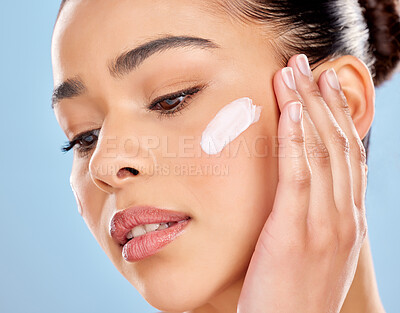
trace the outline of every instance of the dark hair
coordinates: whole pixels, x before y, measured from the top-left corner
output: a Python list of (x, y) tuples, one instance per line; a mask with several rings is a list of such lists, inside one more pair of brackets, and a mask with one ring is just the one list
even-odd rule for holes
[[(267, 28), (272, 26), (274, 31), (277, 45), (281, 56), (282, 66), (286, 65), (289, 59), (293, 54), (302, 53), (306, 54), (313, 68), (321, 61), (344, 55), (352, 55), (357, 57), (365, 63), (370, 70), (375, 86), (379, 86), (385, 81), (390, 79), (400, 59), (400, 14), (398, 10), (399, 0), (270, 0), (219, 0), (217, 7), (234, 18), (247, 22), (263, 25)], [(371, 128), (362, 141), (368, 158), (368, 151)]]
[[(357, 57), (367, 65), (372, 75), (375, 86), (379, 86), (391, 77), (400, 59), (400, 19), (398, 10), (399, 0), (245, 0), (214, 0), (217, 7), (227, 14), (242, 21), (264, 25), (268, 28), (273, 25), (273, 30), (279, 34), (276, 36), (283, 67), (285, 66), (292, 54), (303, 53), (307, 55), (311, 66), (315, 66), (321, 61), (344, 55), (352, 55)], [(371, 128), (362, 141), (368, 155)], [(62, 0), (58, 14), (57, 19), (63, 7), (68, 0)]]

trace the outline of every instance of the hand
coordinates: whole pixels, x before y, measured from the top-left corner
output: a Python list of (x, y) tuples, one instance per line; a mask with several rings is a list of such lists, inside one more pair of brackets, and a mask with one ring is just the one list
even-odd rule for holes
[[(281, 113), (278, 129), (279, 143), (279, 181), (272, 211), (263, 228), (259, 238), (247, 272), (238, 305), (238, 313), (336, 313), (340, 311), (355, 274), (359, 253), (367, 232), (365, 209), (366, 174), (367, 170), (365, 150), (352, 120), (347, 102), (334, 73), (326, 71), (321, 74), (317, 85), (312, 77), (307, 58), (295, 54), (289, 61), (288, 65), (294, 74), (295, 82), (289, 68), (279, 70), (274, 77), (274, 87)], [(289, 118), (289, 109), (299, 102), (302, 114), (300, 121), (296, 123)], [(329, 76), (332, 80), (332, 85), (340, 89), (333, 88), (328, 82)]]

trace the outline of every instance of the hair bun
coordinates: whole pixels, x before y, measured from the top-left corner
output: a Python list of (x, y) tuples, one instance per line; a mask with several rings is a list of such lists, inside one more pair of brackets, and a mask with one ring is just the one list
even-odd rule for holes
[(399, 7), (400, 5), (398, 0), (359, 0), (365, 18), (370, 32), (369, 40), (371, 47), (371, 51), (376, 59), (372, 75), (374, 76), (374, 82), (376, 86), (390, 78), (399, 63), (400, 57), (400, 16)]

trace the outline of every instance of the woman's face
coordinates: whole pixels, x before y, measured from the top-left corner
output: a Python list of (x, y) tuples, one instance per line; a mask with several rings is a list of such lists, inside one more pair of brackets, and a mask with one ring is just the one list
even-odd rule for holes
[[(70, 0), (64, 8), (55, 28), (52, 45), (52, 58), (55, 88), (68, 79), (79, 79), (78, 94), (65, 87), (58, 91), (54, 111), (61, 127), (70, 141), (80, 133), (100, 129), (98, 140), (86, 135), (87, 151), (74, 150), (74, 158), (70, 180), (83, 218), (101, 246), (117, 268), (151, 305), (162, 310), (183, 311), (207, 305), (215, 305), (230, 297), (238, 297), (243, 279), (259, 234), (271, 210), (278, 176), (275, 141), (279, 112), (272, 86), (272, 76), (279, 67), (266, 37), (254, 26), (240, 24), (210, 7), (210, 1), (187, 1), (171, 0), (150, 1)], [(135, 205), (147, 205), (184, 213), (192, 218), (183, 233), (155, 254), (135, 262), (129, 262), (124, 259), (121, 246), (110, 236), (110, 221), (115, 213)], [(232, 101), (244, 97), (250, 97), (255, 105), (263, 106), (260, 119), (216, 155), (208, 155), (200, 149), (201, 134), (219, 110)], [(113, 70), (124, 70), (117, 75), (110, 73), (111, 65), (122, 52), (126, 52), (146, 42), (166, 35), (198, 37), (213, 41), (217, 46), (177, 46), (150, 54), (144, 59), (142, 54), (134, 67), (130, 61)], [(182, 101), (182, 97), (164, 101), (158, 110), (146, 108), (158, 97), (200, 86), (200, 91), (187, 97), (181, 111), (162, 116), (162, 110)], [(122, 168), (132, 168), (139, 171), (139, 175), (135, 175)]]

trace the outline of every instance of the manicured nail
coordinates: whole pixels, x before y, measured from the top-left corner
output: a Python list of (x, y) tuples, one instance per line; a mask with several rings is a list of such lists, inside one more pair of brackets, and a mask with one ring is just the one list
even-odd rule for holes
[(289, 107), (289, 115), (292, 121), (296, 123), (300, 121), (302, 117), (302, 104), (299, 102), (293, 102), (295, 103), (291, 103)]
[(312, 73), (310, 68), (308, 59), (306, 55), (302, 54), (301, 54), (296, 57), (296, 62), (299, 68), (303, 75), (310, 77), (312, 76)]
[(339, 91), (340, 90), (340, 86), (338, 78), (336, 73), (334, 69), (332, 68), (330, 68), (326, 73), (327, 80), (330, 86), (334, 89)]
[(293, 70), (291, 67), (286, 67), (282, 69), (282, 76), (284, 81), (288, 88), (293, 89), (291, 90), (296, 90), (296, 86), (294, 77)]

